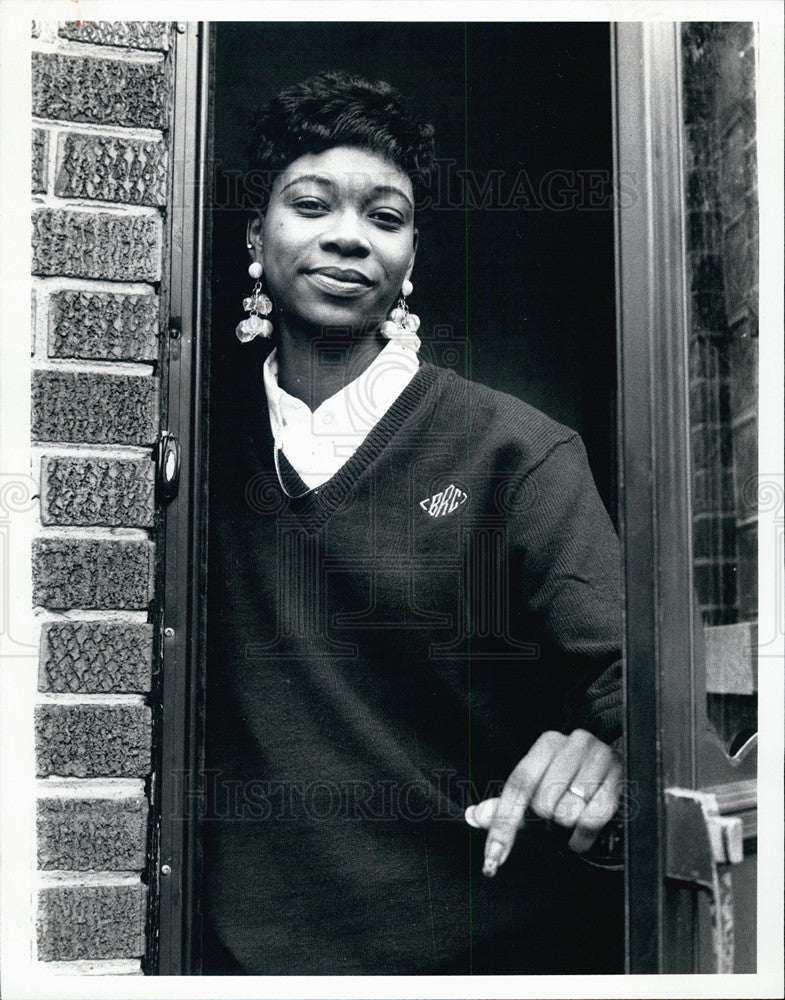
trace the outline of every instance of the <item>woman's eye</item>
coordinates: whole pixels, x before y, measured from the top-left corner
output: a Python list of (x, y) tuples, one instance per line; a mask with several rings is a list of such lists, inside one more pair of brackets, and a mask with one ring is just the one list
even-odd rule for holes
[(327, 206), (320, 199), (308, 197), (305, 197), (294, 200), (293, 205), (297, 210), (307, 214), (315, 214), (323, 212), (327, 210)]
[(377, 210), (370, 214), (372, 219), (386, 227), (391, 228), (400, 228), (404, 223), (403, 218), (397, 213), (386, 210)]

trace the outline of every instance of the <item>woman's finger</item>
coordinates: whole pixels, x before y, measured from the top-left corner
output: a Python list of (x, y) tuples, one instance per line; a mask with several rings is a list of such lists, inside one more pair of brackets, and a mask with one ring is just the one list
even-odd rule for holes
[(500, 865), (504, 863), (511, 849), (527, 807), (551, 761), (567, 739), (566, 735), (556, 732), (546, 732), (541, 735), (526, 755), (518, 763), (506, 782), (498, 802), (485, 845), (483, 873), (492, 878)]
[[(573, 827), (612, 769), (621, 767), (615, 754), (607, 745), (593, 737), (584, 753), (579, 767), (562, 790), (549, 818), (563, 827)], [(550, 777), (546, 775), (545, 782)]]
[(494, 817), (499, 801), (499, 797), (492, 797), (474, 805), (468, 807), (465, 813), (465, 820), (472, 826), (476, 828), (489, 828)]
[(593, 845), (600, 832), (613, 817), (618, 807), (620, 797), (622, 772), (620, 764), (615, 760), (601, 785), (580, 813), (567, 846), (578, 853), (584, 853)]
[(552, 759), (536, 790), (531, 803), (531, 809), (540, 817), (547, 820), (553, 819), (556, 807), (569, 788), (574, 779), (594, 749), (593, 744), (603, 745), (591, 734), (586, 730), (576, 729), (567, 736)]

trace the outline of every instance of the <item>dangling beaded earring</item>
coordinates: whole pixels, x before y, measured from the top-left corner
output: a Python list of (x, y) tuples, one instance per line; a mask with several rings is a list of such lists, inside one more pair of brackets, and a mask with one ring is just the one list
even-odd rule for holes
[(420, 324), (420, 318), (409, 311), (405, 298), (413, 292), (413, 285), (409, 279), (404, 279), (401, 289), (401, 294), (396, 307), (392, 309), (387, 320), (381, 324), (380, 331), (383, 336), (415, 351), (419, 350), (421, 342), (417, 334)]
[(256, 281), (251, 295), (245, 298), (243, 302), (243, 307), (250, 315), (245, 319), (239, 322), (236, 328), (236, 334), (241, 343), (248, 343), (258, 336), (268, 338), (272, 335), (273, 326), (270, 320), (262, 317), (269, 315), (273, 308), (271, 299), (262, 291), (261, 280), (263, 269), (262, 264), (258, 262), (253, 262), (248, 269), (249, 276)]

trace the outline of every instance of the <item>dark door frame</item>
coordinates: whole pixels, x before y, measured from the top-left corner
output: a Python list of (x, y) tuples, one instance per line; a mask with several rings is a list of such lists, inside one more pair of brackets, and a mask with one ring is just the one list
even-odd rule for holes
[(163, 538), (163, 606), (161, 642), (160, 747), (151, 796), (158, 826), (151, 867), (151, 966), (160, 976), (198, 973), (200, 929), (198, 918), (199, 820), (198, 793), (202, 759), (205, 556), (206, 429), (204, 379), (207, 369), (204, 276), (207, 265), (207, 183), (209, 130), (210, 24), (205, 22), (181, 22), (175, 35), (174, 90), (171, 137), (168, 299), (169, 303), (169, 332), (162, 382), (166, 431), (180, 444), (179, 490), (165, 508)]
[(712, 794), (717, 801), (738, 799), (753, 816), (756, 753), (729, 759), (707, 724), (705, 666), (699, 637), (702, 630), (693, 590), (693, 560), (688, 343), (688, 289), (685, 230), (681, 24), (677, 22), (620, 22), (612, 29), (615, 171), (621, 183), (616, 215), (616, 236), (620, 498), (619, 519), (623, 553), (625, 689), (625, 758), (629, 796), (626, 828), (627, 966), (628, 973), (685, 973), (707, 971), (701, 945), (697, 886), (675, 874), (667, 845), (683, 834), (669, 805), (673, 790)]
[(692, 664), (692, 550), (690, 525), (686, 303), (680, 125), (680, 73), (676, 23), (616, 23), (612, 35), (615, 171), (632, 193), (617, 205), (616, 236), (619, 416), (620, 524), (624, 562), (626, 770), (630, 799), (626, 844), (627, 928), (627, 971), (634, 974), (685, 970), (686, 955), (671, 969), (672, 949), (682, 947), (684, 931), (693, 921), (689, 896), (669, 907), (665, 887), (665, 821), (662, 790), (667, 786), (695, 787), (694, 706)]

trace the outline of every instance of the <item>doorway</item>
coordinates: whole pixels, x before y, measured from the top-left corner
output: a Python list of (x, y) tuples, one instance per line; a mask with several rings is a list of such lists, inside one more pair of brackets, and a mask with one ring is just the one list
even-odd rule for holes
[[(601, 496), (616, 520), (616, 351), (619, 344), (619, 436), (623, 489), (619, 509), (627, 572), (626, 614), (627, 764), (641, 788), (640, 810), (627, 822), (628, 972), (699, 968), (692, 932), (697, 924), (691, 884), (676, 893), (664, 836), (673, 783), (711, 797), (723, 823), (742, 832), (747, 870), (754, 872), (754, 756), (734, 755), (729, 782), (727, 753), (704, 774), (704, 661), (692, 620), (691, 503), (684, 240), (685, 215), (679, 25), (237, 24), (187, 25), (178, 69), (174, 171), (173, 254), (171, 350), (169, 360), (170, 426), (184, 443), (180, 493), (167, 510), (166, 605), (174, 636), (164, 648), (162, 802), (180, 789), (182, 770), (201, 777), (199, 699), (205, 565), (199, 523), (205, 507), (203, 431), (212, 430), (231, 399), (231, 366), (243, 363), (233, 331), (248, 289), (242, 151), (249, 112), (286, 84), (335, 65), (399, 85), (436, 125), (440, 163), (433, 195), (420, 208), (421, 248), (414, 277), (418, 312), (423, 318), (423, 352), (430, 360), (526, 400), (582, 434)], [(159, 887), (162, 973), (198, 970), (197, 794), (186, 801), (184, 815), (161, 813), (160, 867), (168, 872)], [(740, 906), (750, 908), (744, 875), (737, 864)], [(625, 191), (625, 167), (639, 186)]]
[[(336, 68), (392, 83), (410, 97), (418, 112), (436, 126), (438, 167), (436, 177), (416, 219), (420, 236), (411, 303), (423, 320), (421, 354), (426, 360), (523, 399), (581, 434), (602, 499), (615, 519), (615, 346), (611, 87), (608, 24), (276, 24), (220, 23), (213, 26), (210, 272), (209, 418), (211, 447), (207, 469), (219, 468), (227, 433), (231, 433), (232, 385), (250, 355), (234, 334), (249, 290), (246, 226), (253, 199), (253, 177), (245, 172), (245, 144), (252, 112), (283, 88), (316, 72)], [(208, 654), (206, 686), (208, 730), (211, 710), (211, 668)], [(207, 624), (221, 609), (211, 606), (208, 585)], [(617, 935), (621, 971), (621, 930)]]

